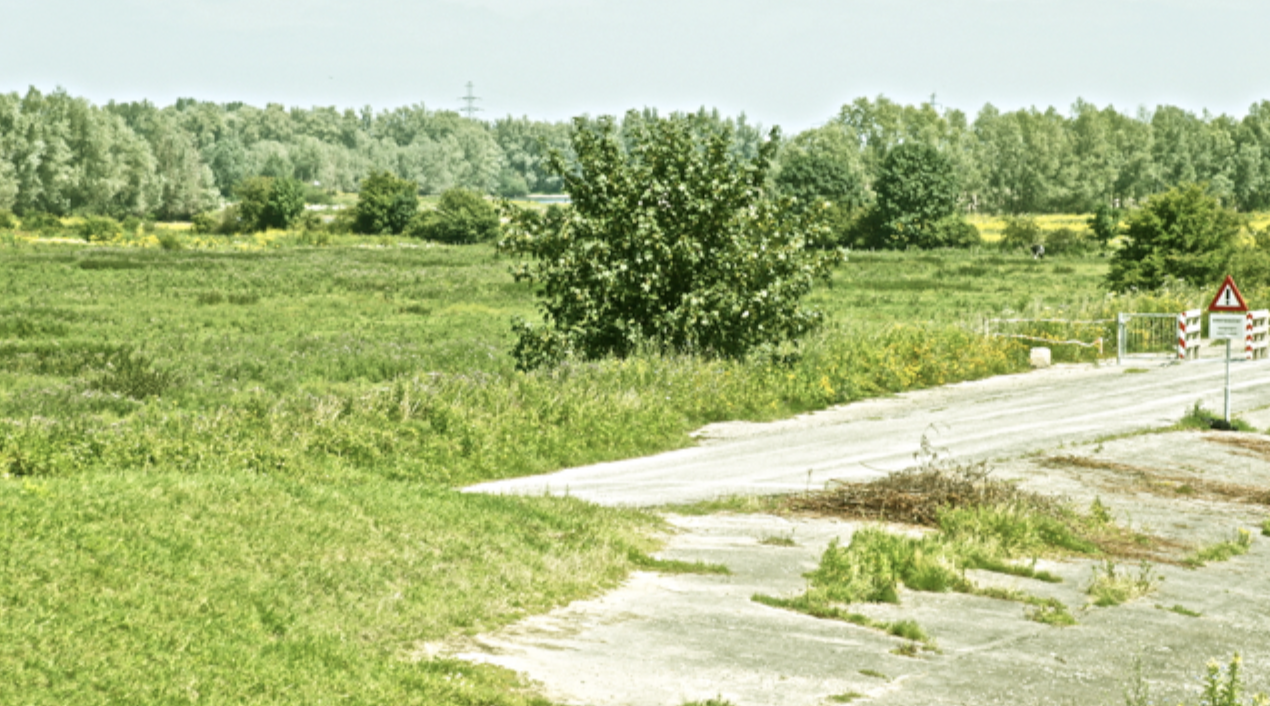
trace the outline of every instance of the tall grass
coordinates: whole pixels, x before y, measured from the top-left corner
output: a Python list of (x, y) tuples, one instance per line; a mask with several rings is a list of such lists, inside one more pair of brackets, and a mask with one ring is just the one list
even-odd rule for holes
[(310, 241), (301, 233), (229, 238), (137, 230), (106, 247), (44, 242), (18, 234), (0, 235), (0, 496), (0, 693), (20, 703), (162, 702), (196, 698), (212, 703), (308, 703), (336, 697), (369, 703), (515, 704), (532, 702), (503, 672), (423, 658), (419, 642), (486, 628), (601, 590), (643, 560), (651, 517), (557, 499), (471, 498), (454, 486), (683, 446), (700, 424), (725, 419), (767, 419), (860, 398), (1020, 370), (1027, 364), (1022, 343), (984, 338), (976, 322), (1002, 312), (1095, 299), (1104, 263), (1095, 259), (1040, 262), (996, 253), (857, 253), (810, 302), (827, 313), (828, 326), (805, 343), (733, 361), (651, 356), (573, 364), (527, 374), (513, 370), (509, 318), (534, 315), (533, 292), (509, 278), (506, 262), (489, 247), (428, 247), (398, 239)]

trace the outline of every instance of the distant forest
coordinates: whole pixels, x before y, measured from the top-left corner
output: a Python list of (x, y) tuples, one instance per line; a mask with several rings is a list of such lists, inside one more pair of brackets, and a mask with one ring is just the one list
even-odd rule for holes
[[(23, 213), (134, 215), (176, 220), (217, 207), (241, 180), (253, 176), (292, 177), (331, 191), (356, 192), (362, 179), (374, 171), (387, 171), (417, 183), (422, 193), (438, 193), (455, 186), (502, 196), (559, 192), (561, 181), (547, 171), (545, 157), (550, 148), (568, 152), (571, 124), (508, 117), (486, 122), (418, 105), (377, 112), (372, 109), (258, 107), (183, 99), (163, 109), (148, 102), (95, 104), (59, 90), (46, 94), (32, 88), (25, 95), (0, 93), (0, 208)], [(986, 104), (972, 120), (960, 110), (939, 111), (932, 104), (902, 105), (881, 97), (856, 99), (818, 127), (787, 137), (781, 160), (803, 155), (850, 173), (866, 195), (889, 148), (911, 141), (935, 146), (952, 160), (960, 177), (961, 203), (967, 211), (1014, 214), (1090, 212), (1100, 204), (1129, 205), (1180, 183), (1204, 182), (1230, 205), (1244, 211), (1270, 209), (1270, 101), (1257, 102), (1242, 119), (1163, 106), (1131, 115), (1078, 100), (1065, 115), (1053, 108), (1004, 112)], [(758, 125), (703, 109), (698, 115), (707, 125), (732, 128), (737, 151), (753, 154), (765, 133)], [(655, 113), (648, 110), (624, 117), (624, 127)]]

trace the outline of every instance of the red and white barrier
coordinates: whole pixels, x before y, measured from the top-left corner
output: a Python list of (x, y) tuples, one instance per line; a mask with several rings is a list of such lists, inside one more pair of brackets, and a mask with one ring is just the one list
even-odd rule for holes
[(1202, 310), (1196, 309), (1180, 313), (1177, 318), (1178, 330), (1178, 359), (1183, 361), (1188, 360), (1197, 360), (1200, 354), (1202, 321)]
[(1247, 360), (1266, 359), (1268, 351), (1267, 347), (1270, 330), (1270, 310), (1258, 310), (1248, 312), (1246, 316), (1245, 355)]

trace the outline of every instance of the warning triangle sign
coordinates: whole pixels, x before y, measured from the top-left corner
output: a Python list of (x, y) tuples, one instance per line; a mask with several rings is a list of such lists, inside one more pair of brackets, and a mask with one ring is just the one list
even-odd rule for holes
[(1228, 274), (1208, 308), (1209, 312), (1248, 312), (1248, 307), (1231, 276)]

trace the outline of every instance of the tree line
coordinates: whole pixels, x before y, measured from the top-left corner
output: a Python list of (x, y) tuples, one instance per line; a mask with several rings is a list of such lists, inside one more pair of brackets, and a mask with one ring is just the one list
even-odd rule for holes
[[(0, 210), (69, 214), (185, 218), (214, 208), (252, 177), (294, 179), (326, 191), (356, 192), (371, 174), (388, 173), (415, 183), (421, 193), (440, 193), (455, 187), (500, 196), (561, 192), (563, 179), (547, 165), (552, 149), (571, 157), (571, 124), (509, 117), (484, 122), (420, 104), (388, 110), (255, 106), (181, 99), (166, 108), (143, 102), (95, 104), (60, 89), (46, 94), (32, 88), (24, 94), (0, 94)], [(1225, 203), (1242, 211), (1270, 208), (1270, 101), (1257, 102), (1242, 118), (1191, 112), (1170, 105), (1130, 114), (1078, 100), (1065, 115), (1054, 108), (1003, 111), (986, 104), (972, 120), (959, 110), (938, 110), (931, 104), (905, 105), (881, 97), (856, 99), (823, 124), (784, 140), (771, 174), (805, 172), (826, 194), (860, 207), (874, 200), (879, 180), (885, 181), (887, 155), (901, 144), (920, 144), (939, 152), (956, 173), (956, 202), (962, 210), (1004, 214), (1092, 212), (1100, 206), (1129, 206), (1180, 184), (1202, 182)], [(703, 109), (695, 116), (699, 131), (728, 133), (736, 155), (752, 159), (765, 139), (758, 125)], [(618, 139), (627, 140), (658, 114), (647, 110), (627, 114), (617, 125)]]

